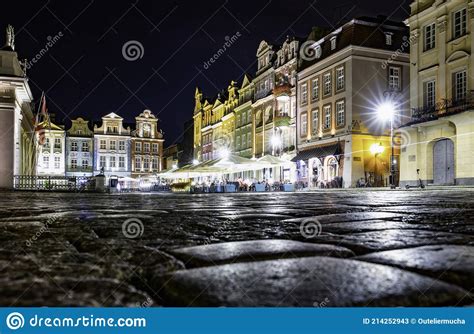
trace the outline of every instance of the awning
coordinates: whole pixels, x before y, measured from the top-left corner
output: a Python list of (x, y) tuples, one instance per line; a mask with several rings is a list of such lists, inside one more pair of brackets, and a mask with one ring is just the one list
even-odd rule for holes
[(298, 152), (298, 154), (290, 161), (296, 162), (302, 160), (307, 160), (313, 158), (323, 158), (327, 156), (335, 156), (337, 157), (343, 153), (340, 142), (335, 142), (337, 143), (321, 146), (319, 146), (309, 149)]

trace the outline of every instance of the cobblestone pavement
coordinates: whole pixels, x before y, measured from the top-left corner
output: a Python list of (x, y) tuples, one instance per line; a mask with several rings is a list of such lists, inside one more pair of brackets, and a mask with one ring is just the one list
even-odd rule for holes
[(412, 306), (473, 305), (474, 265), (474, 191), (469, 189), (447, 190), (378, 191), (354, 190), (290, 193), (218, 194), (195, 195), (183, 194), (150, 194), (104, 195), (96, 194), (0, 192), (0, 306), (62, 306), (73, 305), (96, 306)]

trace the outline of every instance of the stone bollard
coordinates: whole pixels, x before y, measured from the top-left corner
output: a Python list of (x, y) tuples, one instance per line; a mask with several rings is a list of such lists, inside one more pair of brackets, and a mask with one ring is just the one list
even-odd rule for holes
[(106, 192), (106, 184), (105, 186), (106, 177), (103, 175), (98, 175), (96, 176), (95, 177), (95, 191), (98, 192)]

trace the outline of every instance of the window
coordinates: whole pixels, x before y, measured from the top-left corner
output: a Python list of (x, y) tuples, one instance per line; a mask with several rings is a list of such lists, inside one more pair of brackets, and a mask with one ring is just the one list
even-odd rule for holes
[(436, 35), (435, 34), (435, 22), (424, 27), (424, 50), (426, 51), (434, 48), (435, 46)]
[(77, 167), (77, 159), (72, 159), (71, 162), (71, 169), (76, 169)]
[(322, 52), (321, 46), (319, 45), (317, 45), (315, 49), (315, 56), (318, 60), (321, 56)]
[(317, 78), (312, 80), (312, 99), (313, 101), (317, 101), (319, 98), (319, 78)]
[(154, 153), (158, 153), (158, 144), (154, 144), (156, 143), (152, 144), (152, 152)]
[(239, 115), (238, 114), (236, 122), (236, 126), (239, 127), (241, 124), (241, 116)]
[(344, 66), (339, 66), (341, 67), (336, 68), (336, 91), (338, 91), (343, 90), (345, 86), (344, 71)]
[(120, 151), (124, 151), (125, 149), (125, 141), (119, 141), (119, 149)]
[(135, 168), (136, 170), (140, 170), (141, 168), (141, 161), (140, 157), (136, 157), (135, 160)]
[(237, 147), (239, 150), (241, 142), (241, 137), (239, 136), (237, 136)]
[(116, 158), (115, 156), (111, 156), (109, 162), (110, 169), (111, 168), (115, 168), (116, 166)]
[(140, 142), (136, 142), (135, 145), (135, 150), (136, 152), (140, 152), (141, 150), (141, 144)]
[(467, 87), (467, 72), (465, 70), (458, 72), (454, 73), (454, 97), (456, 100), (460, 100), (465, 98), (466, 97)]
[(110, 150), (116, 150), (116, 142), (115, 140), (111, 140), (109, 143)]
[(435, 94), (435, 80), (431, 80), (431, 81), (424, 82), (423, 93), (423, 105), (426, 107), (431, 107), (435, 105), (435, 99), (436, 101)]
[(48, 169), (49, 167), (49, 156), (43, 156), (43, 168), (44, 168)]
[(331, 105), (325, 105), (323, 111), (324, 109), (324, 128), (325, 130), (330, 129), (331, 125)]
[(393, 33), (389, 32), (385, 32), (385, 41), (386, 45), (392, 45), (392, 37)]
[(252, 121), (252, 112), (250, 111), (248, 111), (247, 116), (247, 123), (251, 123)]
[(56, 149), (60, 149), (61, 147), (61, 139), (59, 138), (55, 138), (54, 144), (54, 148)]
[(54, 167), (55, 169), (59, 169), (60, 168), (60, 164), (61, 158), (59, 157), (55, 157), (54, 160)]
[(83, 153), (84, 152), (89, 152), (89, 143), (87, 142), (83, 142), (82, 145), (81, 149)]
[(338, 127), (344, 126), (345, 122), (345, 101), (343, 100), (336, 102), (336, 123)]
[(336, 47), (337, 38), (338, 37), (334, 36), (330, 39), (331, 46), (331, 50), (334, 50)]
[(307, 88), (307, 84), (305, 83), (301, 85), (301, 104), (306, 104), (307, 102), (307, 94), (308, 96)]
[(106, 141), (104, 140), (100, 140), (100, 149), (104, 149), (105, 151), (106, 147)]
[(50, 140), (51, 139), (47, 138), (46, 137), (44, 147), (45, 149), (49, 149), (50, 145)]
[(252, 147), (252, 140), (251, 133), (248, 133), (247, 138), (247, 145), (248, 147)]
[(400, 68), (398, 67), (389, 67), (389, 80), (388, 85), (389, 90), (400, 90)]
[(144, 160), (144, 168), (145, 170), (149, 170), (150, 166), (150, 161), (148, 157), (145, 157)]
[(144, 143), (144, 152), (149, 153), (150, 151), (150, 143)]
[(301, 125), (300, 132), (301, 136), (303, 136), (307, 135), (307, 128), (308, 124), (307, 113), (303, 113), (305, 114), (301, 114)]
[(87, 169), (89, 167), (89, 163), (88, 160), (82, 160), (82, 167), (83, 169)]
[(315, 109), (312, 114), (313, 118), (312, 119), (312, 133), (314, 134), (318, 134), (319, 130), (319, 109)]
[(246, 146), (247, 141), (246, 134), (243, 134), (242, 137), (242, 148), (245, 148)]
[(453, 13), (453, 25), (454, 23), (453, 32), (454, 36), (452, 37), (456, 38), (460, 37), (466, 34), (466, 8), (465, 8)]
[(106, 161), (105, 156), (100, 156), (99, 163), (99, 167), (101, 168), (105, 168), (106, 166)]
[(325, 74), (324, 75), (324, 95), (330, 95), (332, 91), (331, 74), (332, 73), (327, 73)]
[(71, 144), (71, 151), (76, 152), (78, 149), (78, 143), (75, 141), (74, 140)]
[(153, 170), (157, 170), (158, 168), (158, 158), (154, 157), (152, 160), (152, 168)]
[(119, 168), (125, 168), (125, 157), (119, 157)]

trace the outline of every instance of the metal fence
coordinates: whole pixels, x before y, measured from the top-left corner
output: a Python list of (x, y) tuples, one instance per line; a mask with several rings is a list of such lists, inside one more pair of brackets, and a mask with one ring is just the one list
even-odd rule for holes
[(469, 110), (474, 109), (474, 92), (469, 92), (465, 98), (457, 99), (444, 99), (434, 105), (421, 107), (412, 109), (412, 120), (409, 124), (413, 124), (437, 119), (440, 117), (448, 116), (452, 115)]
[(14, 176), (14, 190), (19, 190), (51, 191), (69, 191), (73, 192), (88, 191), (95, 191), (95, 178), (91, 177), (80, 177), (44, 176), (16, 175), (18, 176)]

